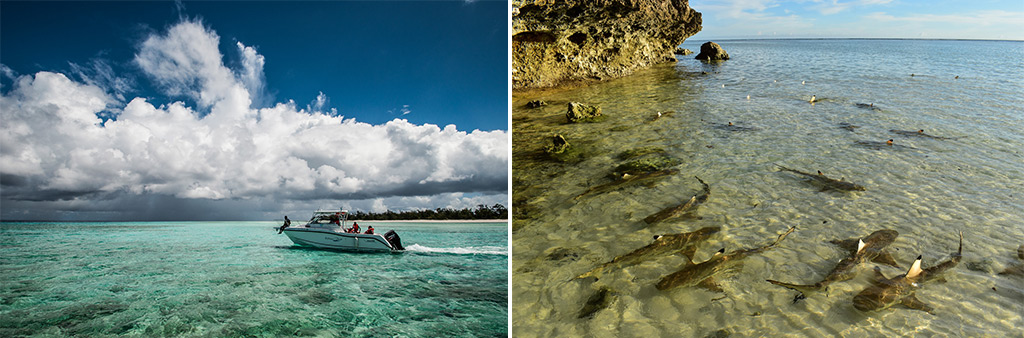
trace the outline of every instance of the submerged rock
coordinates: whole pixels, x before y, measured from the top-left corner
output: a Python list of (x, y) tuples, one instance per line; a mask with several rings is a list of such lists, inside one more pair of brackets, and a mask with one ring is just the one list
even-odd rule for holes
[(728, 54), (721, 46), (716, 43), (710, 41), (701, 45), (700, 52), (695, 58), (699, 60), (710, 61), (727, 60), (730, 58)]
[(569, 144), (566, 140), (562, 135), (554, 135), (552, 138), (553, 145), (551, 147), (547, 148), (547, 152), (553, 154), (563, 153), (569, 148)]
[(531, 101), (526, 104), (526, 107), (531, 109), (536, 108), (537, 108), (548, 105), (549, 104), (545, 101), (541, 100), (533, 100), (535, 101)]
[(597, 121), (598, 118), (602, 116), (600, 107), (587, 105), (579, 102), (569, 102), (566, 116), (569, 123), (588, 122), (592, 122)]
[(608, 79), (628, 75), (636, 70), (661, 62), (676, 62), (673, 51), (689, 37), (701, 31), (701, 13), (689, 8), (687, 0), (573, 0), (555, 1), (533, 0), (512, 0), (512, 79), (513, 89), (552, 87), (567, 83)]
[(552, 145), (545, 148), (544, 151), (550, 158), (558, 162), (571, 163), (577, 162), (583, 159), (583, 154), (575, 147), (571, 146), (562, 135), (554, 135), (552, 138)]

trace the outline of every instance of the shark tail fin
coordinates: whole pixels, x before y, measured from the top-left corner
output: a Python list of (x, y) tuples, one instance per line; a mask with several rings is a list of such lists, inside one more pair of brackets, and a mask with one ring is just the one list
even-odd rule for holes
[(905, 276), (908, 278), (912, 278), (916, 277), (922, 273), (921, 265), (922, 257), (923, 256), (919, 255), (908, 271)]
[(804, 294), (808, 294), (808, 293), (821, 290), (821, 285), (816, 284), (806, 285), (795, 284), (787, 283), (769, 279), (768, 282), (772, 284), (784, 287), (790, 289), (795, 290)]

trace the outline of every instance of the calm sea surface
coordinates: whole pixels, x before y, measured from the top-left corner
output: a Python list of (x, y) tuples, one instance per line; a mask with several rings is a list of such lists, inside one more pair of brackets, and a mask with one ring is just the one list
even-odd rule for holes
[[(512, 310), (514, 337), (727, 336), (875, 336), (1024, 337), (1024, 277), (998, 273), (1021, 262), (1015, 251), (1024, 241), (1024, 43), (988, 41), (870, 40), (762, 40), (758, 41), (718, 41), (733, 59), (709, 64), (681, 55), (677, 64), (660, 65), (625, 78), (579, 88), (513, 94), (513, 220)], [(685, 258), (678, 254), (649, 258), (642, 263), (607, 272), (600, 280), (571, 278), (651, 242), (652, 235), (693, 231), (704, 226), (722, 226), (722, 232), (698, 247), (693, 261), (702, 263), (723, 247), (727, 251), (766, 245), (791, 226), (798, 229), (772, 250), (747, 258), (741, 267), (717, 276), (724, 293), (694, 287), (657, 291), (653, 284), (681, 268)], [(854, 308), (852, 298), (868, 286), (875, 266), (888, 278), (904, 273), (919, 254), (926, 268), (944, 260), (957, 250), (958, 230), (964, 233), (962, 262), (944, 274), (945, 281), (923, 282), (915, 297), (935, 308), (933, 314), (898, 306), (867, 314)], [(820, 280), (847, 254), (828, 240), (858, 238), (880, 229), (895, 229), (900, 235), (888, 249), (901, 268), (866, 262), (857, 267), (858, 276), (797, 300), (795, 291), (769, 284), (766, 278), (808, 285)], [(593, 187), (608, 183), (615, 167), (627, 161), (621, 153), (645, 147), (674, 162), (679, 174), (573, 199)], [(697, 211), (698, 218), (646, 224), (643, 218), (687, 200), (702, 189), (694, 175), (710, 184), (711, 196)], [(847, 192), (826, 191), (798, 175), (779, 171), (775, 164), (854, 182), (867, 191)], [(597, 123), (567, 124), (564, 114), (570, 100), (600, 106), (607, 118)], [(576, 160), (553, 160), (543, 152), (555, 134), (562, 134), (580, 155)], [(579, 318), (585, 302), (598, 296), (600, 288), (611, 290), (590, 318)], [(944, 139), (903, 135), (890, 130), (921, 130)], [(549, 105), (529, 110), (524, 104), (539, 98)], [(682, 46), (697, 52), (702, 41), (693, 40)], [(821, 101), (810, 105), (812, 94)], [(890, 138), (896, 146), (883, 145)]]
[(395, 229), (408, 251), (401, 254), (356, 254), (298, 248), (271, 228), (280, 223), (259, 222), (4, 223), (0, 223), (0, 336), (124, 336), (269, 337), (292, 336), (349, 337), (505, 336), (507, 332), (507, 223), (372, 223), (379, 232)]

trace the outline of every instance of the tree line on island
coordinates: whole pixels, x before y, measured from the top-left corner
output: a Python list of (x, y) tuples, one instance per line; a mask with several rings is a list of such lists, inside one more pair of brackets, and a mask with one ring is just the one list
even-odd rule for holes
[(481, 204), (474, 209), (467, 208), (463, 209), (443, 208), (418, 210), (395, 212), (390, 210), (380, 213), (368, 213), (361, 211), (356, 211), (349, 214), (348, 220), (479, 220), (508, 219), (508, 210), (503, 204), (496, 204), (492, 206), (488, 206)]

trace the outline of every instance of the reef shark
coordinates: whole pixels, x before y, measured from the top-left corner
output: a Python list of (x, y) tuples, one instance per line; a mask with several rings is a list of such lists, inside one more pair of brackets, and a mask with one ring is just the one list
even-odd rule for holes
[(871, 286), (858, 293), (853, 299), (854, 307), (861, 311), (875, 311), (885, 309), (897, 304), (901, 304), (909, 308), (925, 311), (934, 314), (932, 307), (916, 298), (915, 293), (922, 283), (936, 279), (939, 274), (957, 265), (961, 259), (963, 234), (959, 232), (960, 244), (957, 252), (952, 254), (949, 260), (926, 269), (921, 268), (922, 255), (918, 257), (907, 272), (890, 279), (884, 276), (876, 266)]
[(773, 242), (765, 246), (754, 248), (737, 250), (725, 254), (724, 248), (719, 250), (715, 255), (706, 261), (696, 264), (692, 263), (692, 256), (688, 256), (682, 269), (663, 278), (655, 285), (657, 289), (662, 291), (680, 287), (698, 286), (721, 293), (721, 288), (714, 279), (715, 275), (730, 270), (741, 263), (743, 259), (753, 254), (762, 252), (775, 246), (789, 234), (794, 231), (795, 227), (782, 234)]
[(746, 127), (733, 124), (733, 122), (728, 122), (727, 124), (723, 124), (717, 123), (713, 124), (713, 127), (722, 130), (738, 132), (749, 131), (755, 131), (760, 129), (753, 127)]
[(572, 279), (573, 280), (589, 277), (599, 278), (601, 274), (610, 269), (619, 269), (640, 263), (653, 257), (668, 254), (676, 251), (680, 251), (685, 255), (691, 255), (695, 252), (697, 244), (706, 240), (721, 231), (721, 227), (705, 227), (689, 233), (670, 234), (654, 236), (654, 242), (624, 255), (618, 257)]
[(844, 241), (834, 240), (830, 242), (850, 251), (849, 255), (838, 262), (836, 266), (821, 281), (807, 285), (791, 284), (768, 279), (768, 282), (804, 293), (819, 290), (826, 287), (831, 283), (849, 280), (856, 276), (856, 267), (863, 262), (872, 261), (898, 267), (891, 255), (884, 249), (896, 239), (898, 232), (893, 230), (878, 230), (863, 238), (843, 240)]
[(903, 145), (895, 144), (893, 139), (890, 139), (885, 142), (869, 141), (856, 141), (855, 144), (862, 147), (870, 149), (878, 150), (887, 149), (912, 149), (916, 150), (918, 148)]
[(701, 193), (693, 196), (684, 203), (664, 209), (643, 219), (649, 225), (671, 218), (690, 215), (695, 212), (698, 206), (705, 202), (708, 198), (710, 193), (710, 189), (709, 185), (699, 178), (695, 176), (696, 179), (702, 184), (703, 188)]
[(855, 106), (859, 108), (869, 109), (875, 111), (881, 111), (882, 109), (873, 105), (873, 103), (868, 104), (864, 103), (856, 103)]
[(816, 182), (822, 186), (822, 191), (831, 190), (856, 191), (865, 191), (866, 189), (860, 185), (840, 179), (839, 180), (827, 177), (820, 171), (815, 174), (800, 171), (775, 164), (777, 166), (782, 170), (792, 172), (812, 179), (812, 181)]
[(898, 130), (893, 129), (888, 131), (901, 135), (906, 136), (911, 136), (928, 138), (944, 140), (953, 140), (958, 139), (963, 137), (946, 137), (930, 135), (925, 133), (923, 129), (920, 129), (916, 131)]
[(649, 183), (653, 180), (663, 177), (673, 175), (678, 173), (679, 169), (665, 169), (635, 175), (625, 174), (618, 178), (617, 180), (593, 187), (582, 193), (574, 197), (575, 201), (587, 195), (604, 193), (631, 185), (644, 183), (645, 184)]
[(856, 130), (858, 128), (860, 128), (860, 126), (851, 124), (846, 122), (839, 123), (839, 128), (847, 130), (852, 132)]

